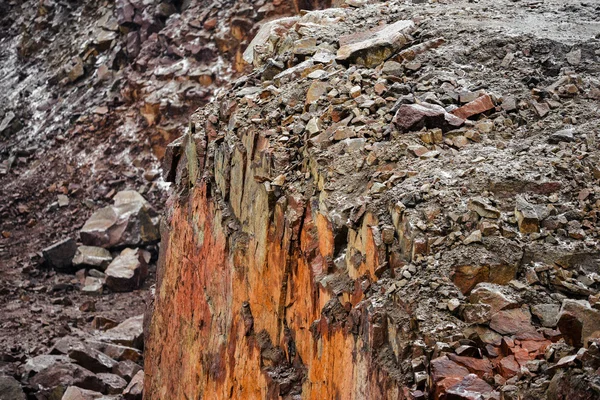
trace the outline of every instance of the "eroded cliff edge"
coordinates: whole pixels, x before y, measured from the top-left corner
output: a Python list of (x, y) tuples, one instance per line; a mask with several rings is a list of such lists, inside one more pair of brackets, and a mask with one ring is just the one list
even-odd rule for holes
[[(420, 6), (393, 2), (311, 12), (265, 24), (244, 55), (256, 69), (218, 94), (215, 100), (192, 116), (188, 133), (170, 145), (165, 156), (165, 173), (174, 186), (162, 232), (161, 257), (154, 308), (147, 322), (145, 399), (188, 398), (417, 399), (434, 398), (460, 399), (537, 397), (596, 398), (600, 382), (598, 286), (600, 282), (597, 217), (598, 203), (598, 43), (592, 18), (587, 33), (561, 40), (522, 22), (531, 17), (526, 10), (510, 9), (503, 2), (468, 10), (450, 5)], [(569, 17), (570, 9), (560, 2), (550, 3), (558, 18)], [(491, 21), (505, 10), (505, 21)]]

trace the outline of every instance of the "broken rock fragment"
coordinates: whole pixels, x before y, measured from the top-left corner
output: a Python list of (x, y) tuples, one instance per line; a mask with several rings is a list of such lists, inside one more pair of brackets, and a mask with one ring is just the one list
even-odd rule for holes
[(492, 109), (495, 107), (493, 102), (490, 96), (486, 94), (486, 95), (481, 96), (474, 100), (455, 110), (451, 112), (458, 117), (464, 119), (483, 113)]
[(73, 259), (74, 266), (78, 268), (86, 267), (93, 268), (103, 271), (105, 270), (112, 260), (112, 256), (110, 252), (102, 247), (88, 246), (79, 246)]
[(415, 26), (412, 21), (405, 20), (401, 20), (389, 25), (382, 27), (370, 32), (362, 32), (340, 37), (340, 43), (341, 45), (337, 53), (337, 60), (342, 61), (347, 61), (369, 67), (374, 67), (380, 64), (407, 43), (409, 39), (407, 35), (414, 30)]
[(122, 251), (120, 255), (113, 260), (107, 268), (105, 272), (106, 276), (106, 286), (110, 289), (117, 292), (130, 291), (141, 287), (148, 273), (148, 267), (143, 253), (138, 249), (131, 249), (127, 248)]
[(123, 397), (127, 400), (142, 400), (143, 389), (144, 383), (144, 371), (140, 370), (133, 378), (129, 384), (123, 392)]
[(518, 223), (520, 232), (525, 234), (530, 233), (538, 232), (539, 230), (540, 219), (537, 212), (536, 208), (531, 204), (526, 201), (523, 197), (519, 196), (516, 198), (515, 213)]
[(419, 104), (404, 104), (399, 107), (394, 117), (393, 122), (400, 130), (405, 131), (418, 130), (424, 127), (429, 129), (438, 128), (445, 130), (448, 128), (456, 128), (462, 125), (463, 120), (451, 114), (447, 113), (443, 107), (435, 104), (423, 103)]
[(114, 200), (114, 204), (96, 211), (86, 222), (80, 233), (81, 240), (85, 245), (109, 248), (116, 246), (137, 246), (154, 242), (159, 239), (158, 222), (156, 213), (147, 201), (136, 191), (129, 190), (116, 193)]
[(579, 347), (583, 346), (587, 347), (590, 339), (595, 338), (600, 338), (600, 311), (591, 307), (588, 301), (582, 300), (564, 299), (558, 318), (558, 327), (562, 333), (572, 345)]
[(74, 240), (69, 238), (56, 243), (42, 251), (45, 261), (52, 267), (60, 271), (70, 270), (72, 264), (73, 258), (77, 250), (77, 246)]

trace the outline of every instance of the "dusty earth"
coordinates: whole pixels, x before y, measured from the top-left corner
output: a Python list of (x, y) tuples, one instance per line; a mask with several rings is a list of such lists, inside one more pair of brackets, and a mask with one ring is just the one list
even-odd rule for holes
[[(96, 333), (90, 322), (97, 316), (118, 322), (145, 313), (155, 276), (159, 244), (143, 246), (152, 254), (149, 277), (141, 288), (125, 293), (83, 294), (81, 276), (59, 272), (45, 265), (41, 250), (69, 236), (79, 242), (79, 231), (93, 212), (111, 203), (115, 193), (127, 189), (137, 190), (162, 214), (172, 189), (160, 167), (166, 144), (186, 131), (190, 114), (209, 101), (220, 86), (222, 96), (232, 90), (263, 85), (256, 73), (233, 83), (238, 76), (253, 69), (242, 60), (242, 53), (265, 19), (296, 14), (301, 9), (322, 8), (326, 2), (174, 1), (108, 1), (102, 2), (13, 0), (0, 3), (0, 372), (20, 380), (30, 398), (37, 398), (22, 369), (30, 358), (46, 354), (61, 337), (87, 338)], [(428, 192), (423, 186), (446, 182), (450, 189), (440, 194), (438, 208), (464, 206), (475, 194), (499, 198), (494, 206), (504, 212), (514, 209), (514, 193), (539, 181), (541, 189), (528, 202), (556, 204), (557, 213), (580, 224), (562, 224), (554, 242), (546, 236), (522, 239), (527, 243), (538, 241), (589, 256), (575, 276), (594, 294), (598, 292), (598, 246), (597, 211), (600, 81), (600, 3), (593, 1), (420, 1), (392, 2), (378, 11), (354, 0), (333, 4), (354, 11), (353, 20), (356, 30), (409, 18), (418, 25), (413, 37), (415, 44), (442, 37), (446, 41), (436, 49), (422, 53), (386, 82), (385, 105), (389, 111), (398, 100), (467, 104), (453, 93), (460, 86), (467, 98), (475, 93), (489, 93), (497, 107), (485, 117), (495, 128), (477, 127), (484, 140), (469, 138), (464, 146), (464, 131), (439, 144), (442, 157), (394, 159), (390, 152), (423, 143), (417, 133), (386, 151), (377, 146), (385, 129), (370, 136), (372, 157), (395, 162), (395, 168), (408, 174), (419, 170), (420, 178), (399, 188), (386, 170), (376, 171), (375, 163), (355, 174), (356, 154), (332, 158), (338, 147), (321, 156), (337, 164), (330, 190), (339, 192), (329, 200), (328, 209), (356, 213), (365, 203), (382, 209), (399, 197)], [(520, 304), (549, 303), (560, 305), (565, 292), (569, 298), (587, 299), (590, 293), (558, 284), (546, 285), (543, 277), (539, 295), (528, 293)], [(417, 304), (429, 290), (422, 287), (437, 278), (431, 269), (417, 284), (401, 283), (401, 276), (389, 276), (381, 288), (377, 283), (371, 291), (393, 291), (408, 284), (401, 296)], [(429, 319), (425, 315), (437, 315), (437, 304), (428, 304), (417, 312), (423, 330), (454, 320), (447, 316)], [(370, 69), (347, 79), (366, 89), (378, 80)], [(454, 241), (465, 241), (477, 224), (464, 216), (462, 232), (452, 234)], [(366, 198), (362, 195), (367, 183), (394, 188)], [(457, 289), (445, 283), (444, 306), (449, 299), (464, 299)], [(558, 181), (562, 185), (555, 201), (542, 185)], [(548, 140), (548, 135), (574, 128), (573, 138)], [(348, 26), (337, 32), (317, 32), (325, 42), (349, 30)], [(528, 253), (532, 263), (539, 263), (546, 248)], [(457, 231), (454, 227), (438, 226), (440, 237)], [(303, 157), (299, 153), (290, 159), (293, 173)], [(297, 81), (278, 89), (294, 94)], [(503, 108), (503, 99), (514, 97), (514, 108)], [(549, 100), (547, 112), (531, 105)], [(281, 106), (276, 102), (265, 105), (264, 114)], [(296, 123), (306, 126), (311, 116), (302, 116)], [(340, 73), (334, 66), (328, 73), (353, 75), (345, 69)], [(343, 83), (329, 83), (328, 92)], [(570, 77), (552, 89), (553, 84), (566, 76)], [(517, 277), (526, 283), (524, 268)], [(444, 83), (453, 84), (444, 94)], [(304, 54), (288, 63), (300, 62)], [(300, 116), (298, 109), (287, 114)]]

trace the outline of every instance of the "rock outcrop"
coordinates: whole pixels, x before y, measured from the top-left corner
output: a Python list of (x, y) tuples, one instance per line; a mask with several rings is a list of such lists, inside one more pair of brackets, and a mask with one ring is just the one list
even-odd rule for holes
[[(597, 41), (587, 38), (568, 44), (543, 38), (499, 15), (496, 6), (478, 8), (477, 18), (465, 20), (453, 6), (347, 1), (352, 7), (307, 12), (298, 17), (269, 22), (251, 42), (245, 58), (255, 70), (217, 93), (213, 102), (192, 115), (187, 133), (166, 148), (165, 175), (173, 185), (164, 224), (153, 311), (146, 328), (144, 398), (351, 399), (457, 399), (572, 398), (593, 399), (598, 395), (598, 331), (594, 331), (600, 285), (598, 228), (597, 143), (597, 130), (577, 115), (595, 115)], [(549, 132), (578, 123), (574, 141), (548, 141)], [(566, 58), (573, 46), (586, 49), (575, 72)], [(518, 36), (506, 37), (484, 24), (509, 30)], [(560, 310), (560, 319), (551, 319), (546, 310)]]

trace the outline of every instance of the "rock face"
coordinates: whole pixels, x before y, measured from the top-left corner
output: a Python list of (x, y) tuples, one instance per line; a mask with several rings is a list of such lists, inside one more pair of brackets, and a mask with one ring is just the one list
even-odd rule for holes
[[(548, 43), (534, 39), (512, 39), (501, 52), (529, 48), (519, 56), (490, 55), (499, 33), (484, 29), (478, 16), (476, 25), (483, 42), (474, 47), (472, 37), (447, 28), (456, 24), (471, 25), (446, 15), (442, 5), (427, 15), (436, 21), (413, 26), (406, 18), (427, 8), (395, 1), (379, 4), (351, 1), (352, 7), (307, 12), (297, 17), (271, 21), (256, 35), (244, 57), (255, 70), (218, 93), (213, 102), (191, 116), (186, 134), (169, 145), (165, 157), (165, 175), (172, 186), (162, 236), (153, 313), (146, 321), (144, 398), (423, 399), (492, 399), (543, 398), (555, 370), (571, 370), (583, 380), (598, 381), (592, 370), (575, 369), (596, 359), (593, 334), (598, 290), (598, 208), (591, 157), (598, 149), (580, 138), (554, 146), (546, 138), (565, 122), (561, 84), (596, 85), (589, 75), (529, 80), (520, 75), (534, 65), (548, 65), (537, 51)], [(574, 98), (579, 108), (591, 114), (596, 106), (586, 98)], [(548, 108), (544, 121), (529, 99)], [(519, 64), (518, 74), (507, 74), (499, 67)], [(560, 319), (553, 320), (547, 313), (562, 304)], [(589, 297), (589, 302), (573, 304), (563, 299)], [(573, 45), (555, 45), (563, 56)], [(481, 69), (464, 66), (480, 61)], [(578, 322), (567, 333), (567, 321)]]

